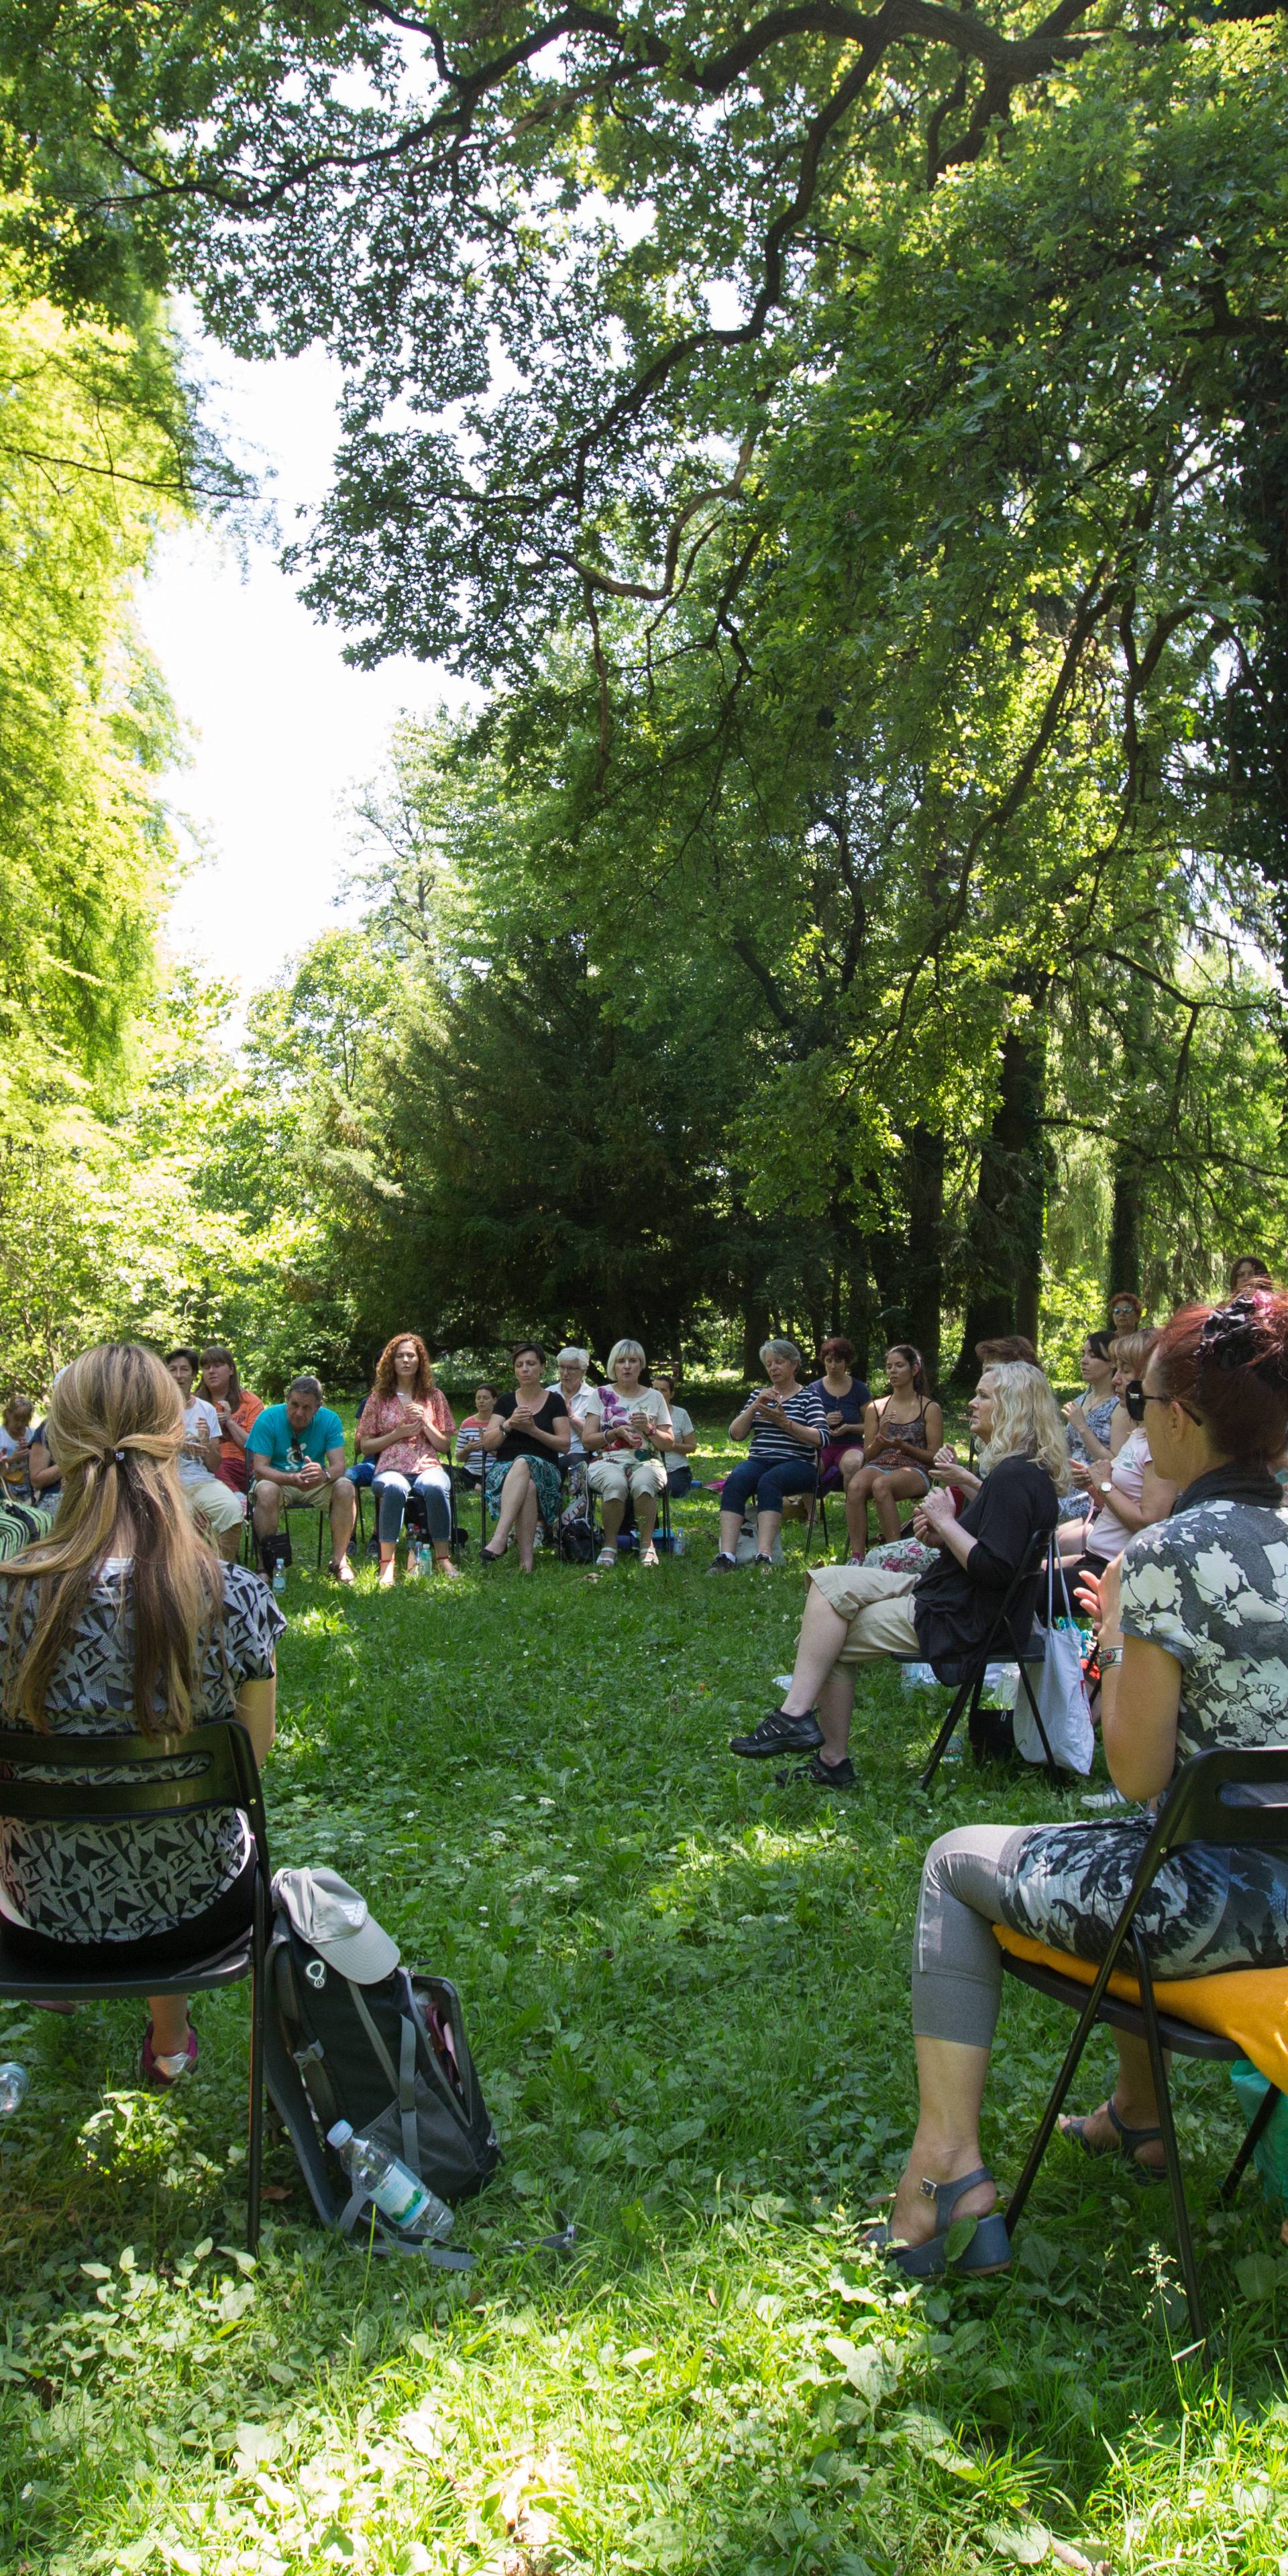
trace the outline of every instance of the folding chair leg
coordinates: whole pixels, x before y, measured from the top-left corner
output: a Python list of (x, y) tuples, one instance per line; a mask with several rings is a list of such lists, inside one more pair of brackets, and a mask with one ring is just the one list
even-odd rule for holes
[(1164, 2056), (1158, 2025), (1148, 1960), (1141, 1933), (1134, 1923), (1131, 1936), (1152, 2074), (1176, 2228), (1178, 2254), (1194, 2342), (1205, 2343), (1207, 2331), (1198, 2278)]
[(1234, 2197), (1248, 2162), (1284, 2096), (1271, 2084), (1249, 2123), (1234, 2160), (1219, 2189), (1218, 2198), (1223, 2204)]
[(256, 2253), (260, 2236), (264, 2095), (264, 2027), (265, 2005), (264, 1983), (267, 1948), (267, 1892), (258, 1873), (255, 1888), (255, 1914), (252, 1955), (247, 2174), (247, 2207), (246, 2230), (247, 2252)]
[(920, 1777), (919, 1785), (923, 1790), (929, 1788), (959, 1721), (972, 1688), (971, 1684), (963, 1683), (955, 1695), (936, 1738), (926, 1765)]
[(1013, 2231), (1022, 2214), (1094, 2025), (1100, 2000), (1108, 1981), (1106, 1976), (1099, 1975), (1091, 1988), (1040, 2121), (1019, 2179), (1006, 2207), (1006, 2220), (1009, 2231)]

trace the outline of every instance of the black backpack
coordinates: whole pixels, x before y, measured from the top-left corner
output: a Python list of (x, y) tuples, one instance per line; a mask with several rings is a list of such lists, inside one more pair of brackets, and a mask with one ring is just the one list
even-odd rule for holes
[(593, 1560), (595, 1553), (594, 1533), (589, 1520), (583, 1517), (561, 1519), (558, 1530), (558, 1550), (563, 1562), (588, 1564)]
[[(401, 1965), (376, 1984), (360, 1985), (347, 1978), (300, 1936), (281, 1902), (275, 1904), (267, 1967), (265, 2070), (269, 2095), (291, 2137), (317, 2213), (323, 2223), (347, 2235), (370, 2208), (325, 2140), (328, 2129), (341, 2118), (400, 2158), (432, 2191), (454, 2205), (479, 2191), (496, 2170), (501, 2154), (474, 2069), (458, 1993), (447, 1980), (410, 1973)], [(377, 2237), (449, 2268), (466, 2269), (473, 2256), (402, 2238), (376, 2212)]]

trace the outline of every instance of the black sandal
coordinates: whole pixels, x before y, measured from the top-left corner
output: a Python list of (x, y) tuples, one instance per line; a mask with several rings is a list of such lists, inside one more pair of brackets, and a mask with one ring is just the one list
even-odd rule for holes
[(1161, 2127), (1132, 2128), (1124, 2122), (1110, 2097), (1105, 2106), (1116, 2136), (1114, 2146), (1097, 2146), (1089, 2141), (1086, 2134), (1087, 2120), (1095, 2114), (1060, 2119), (1061, 2134), (1075, 2143), (1085, 2155), (1093, 2159), (1113, 2155), (1127, 2163), (1136, 2174), (1150, 2181), (1162, 2181), (1166, 2174), (1166, 2165), (1156, 2166), (1139, 2162), (1137, 2150), (1144, 2145), (1164, 2142)]

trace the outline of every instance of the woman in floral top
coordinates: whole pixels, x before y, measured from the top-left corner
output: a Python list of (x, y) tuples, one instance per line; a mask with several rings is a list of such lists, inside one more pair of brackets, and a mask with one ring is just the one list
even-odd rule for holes
[(395, 1336), (380, 1355), (373, 1389), (357, 1422), (357, 1440), (362, 1453), (376, 1463), (373, 1491), (376, 1499), (381, 1588), (391, 1588), (395, 1580), (397, 1543), (412, 1492), (421, 1498), (436, 1565), (445, 1576), (455, 1579), (459, 1570), (451, 1557), (451, 1483), (444, 1461), (449, 1456), (456, 1426), (447, 1401), (435, 1382), (428, 1351), (418, 1335)]
[[(1124, 1398), (1132, 1418), (1146, 1424), (1153, 1467), (1179, 1489), (1171, 1517), (1142, 1530), (1082, 1598), (1098, 1612), (1104, 1746), (1113, 1783), (1137, 1810), (1118, 1821), (1022, 1828), (972, 1825), (942, 1837), (926, 1858), (914, 1940), (912, 1997), (922, 2112), (888, 2232), (893, 2259), (916, 2276), (944, 2268), (948, 2230), (957, 2217), (979, 2220), (966, 2268), (1000, 2269), (1011, 2257), (994, 2181), (980, 2161), (978, 2122), (1002, 1983), (995, 1923), (1087, 1960), (1099, 1960), (1124, 1905), (1153, 1820), (1148, 1812), (1189, 1757), (1206, 1748), (1276, 1746), (1288, 1734), (1288, 1519), (1269, 1461), (1282, 1451), (1288, 1426), (1288, 1298), (1255, 1288), (1217, 1311), (1198, 1307), (1172, 1317)], [(1167, 1980), (1288, 1965), (1288, 1866), (1272, 1849), (1194, 1844), (1174, 1852), (1159, 1871), (1137, 1915), (1153, 1973)], [(1066, 2135), (1089, 2155), (1116, 2153), (1154, 2170), (1164, 2161), (1146, 2042), (1118, 2033), (1119, 2074), (1111, 2098), (1090, 2114), (1062, 2122)]]

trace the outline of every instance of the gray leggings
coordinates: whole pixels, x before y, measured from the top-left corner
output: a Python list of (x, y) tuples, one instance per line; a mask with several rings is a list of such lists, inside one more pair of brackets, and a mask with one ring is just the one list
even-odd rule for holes
[(914, 1935), (912, 1965), (912, 2017), (914, 2034), (984, 2048), (991, 2046), (998, 2015), (1002, 1977), (1001, 1954), (990, 1926), (1004, 1920), (998, 1896), (999, 1879), (1011, 1863), (1027, 1829), (983, 1824), (959, 1829), (942, 1836), (930, 1849), (924, 1864)]

